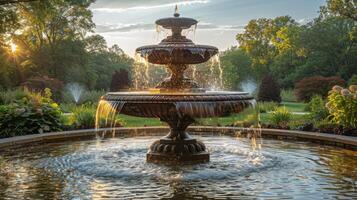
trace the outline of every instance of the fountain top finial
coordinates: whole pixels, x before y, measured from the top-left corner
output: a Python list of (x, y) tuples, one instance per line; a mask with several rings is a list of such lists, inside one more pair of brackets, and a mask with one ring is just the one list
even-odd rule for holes
[(175, 8), (174, 18), (175, 17), (179, 17), (180, 15), (178, 12), (178, 5), (176, 3)]

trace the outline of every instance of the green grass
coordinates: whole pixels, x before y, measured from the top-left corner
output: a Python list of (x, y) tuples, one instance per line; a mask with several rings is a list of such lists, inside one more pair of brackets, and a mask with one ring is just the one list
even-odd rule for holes
[(136, 117), (125, 115), (120, 115), (117, 117), (121, 119), (124, 121), (125, 127), (131, 127), (148, 126), (161, 126), (166, 124), (162, 122), (157, 118), (146, 118)]
[(306, 105), (305, 103), (295, 102), (283, 102), (282, 101), (281, 106), (285, 106), (290, 112), (304, 112), (304, 109)]

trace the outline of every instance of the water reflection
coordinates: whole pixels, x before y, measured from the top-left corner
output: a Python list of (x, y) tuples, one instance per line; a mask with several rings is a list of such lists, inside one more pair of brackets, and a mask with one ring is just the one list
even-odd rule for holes
[(344, 198), (351, 199), (357, 197), (356, 187), (357, 175), (357, 152), (305, 143), (264, 139), (264, 148), (259, 151), (253, 150), (247, 138), (219, 136), (201, 137), (208, 147), (211, 154), (211, 162), (206, 164), (187, 166), (165, 166), (146, 163), (145, 158), (147, 147), (157, 136), (141, 137), (77, 141), (57, 143), (11, 149), (2, 152), (0, 158), (0, 199), (103, 199), (116, 198), (129, 199), (133, 198), (174, 199), (244, 199), (260, 198), (264, 199), (289, 198), (305, 199)]

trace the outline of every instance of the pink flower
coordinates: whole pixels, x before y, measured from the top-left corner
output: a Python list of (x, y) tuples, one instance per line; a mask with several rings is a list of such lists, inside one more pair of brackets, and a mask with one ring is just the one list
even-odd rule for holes
[(336, 85), (334, 86), (333, 86), (332, 90), (338, 92), (339, 92), (344, 89), (340, 86)]
[(343, 96), (347, 96), (347, 95), (351, 94), (349, 90), (347, 89), (343, 89), (342, 88), (341, 93)]

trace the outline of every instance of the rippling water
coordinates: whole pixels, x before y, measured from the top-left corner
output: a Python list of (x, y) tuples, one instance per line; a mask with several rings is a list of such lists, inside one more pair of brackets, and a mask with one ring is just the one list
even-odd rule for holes
[(155, 199), (250, 199), (254, 198), (265, 199), (328, 199), (343, 198), (348, 199), (357, 198), (357, 152), (306, 143), (264, 139), (261, 151), (252, 151), (249, 139), (224, 136), (218, 136), (200, 137), (205, 143), (211, 153), (211, 162), (206, 164), (187, 166), (165, 166), (146, 163), (145, 158), (148, 146), (159, 137), (151, 136), (149, 137), (126, 137), (101, 140), (87, 140), (47, 144), (17, 148), (0, 153), (0, 199), (136, 199), (140, 198)]

